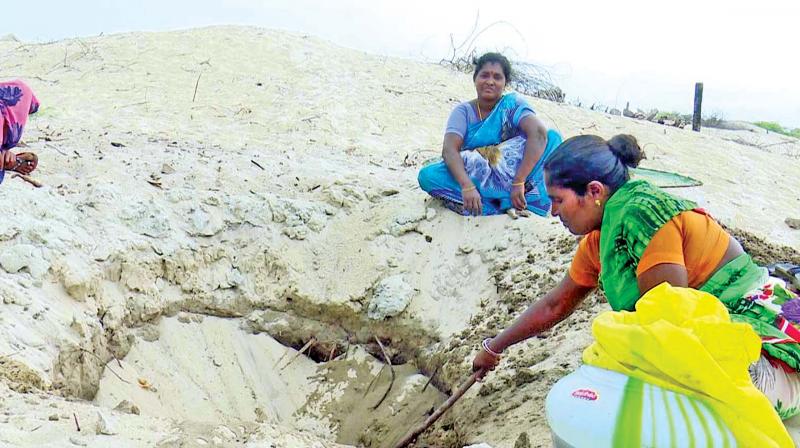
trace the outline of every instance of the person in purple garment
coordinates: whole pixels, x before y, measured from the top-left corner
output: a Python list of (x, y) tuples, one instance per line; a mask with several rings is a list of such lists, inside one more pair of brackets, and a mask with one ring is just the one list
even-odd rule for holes
[(19, 145), (28, 116), (36, 112), (39, 107), (39, 103), (32, 91), (25, 83), (19, 80), (0, 82), (0, 182), (2, 182), (6, 171), (14, 171), (24, 175), (30, 174), (37, 167), (38, 159), (35, 154), (28, 152), (15, 153), (11, 149)]

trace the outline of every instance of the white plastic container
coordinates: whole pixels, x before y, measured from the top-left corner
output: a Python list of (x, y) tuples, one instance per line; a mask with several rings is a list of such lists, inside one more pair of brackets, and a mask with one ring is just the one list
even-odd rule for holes
[[(585, 365), (555, 383), (548, 394), (545, 405), (547, 420), (556, 447), (591, 448), (616, 447), (736, 447), (736, 442), (732, 434), (719, 417), (703, 402), (629, 377), (616, 372)], [(623, 415), (625, 401), (629, 413)]]

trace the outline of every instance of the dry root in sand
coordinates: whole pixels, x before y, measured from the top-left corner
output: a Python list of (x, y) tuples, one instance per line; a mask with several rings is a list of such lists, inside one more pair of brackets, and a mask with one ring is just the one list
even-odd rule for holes
[(383, 402), (389, 394), (392, 388), (396, 378), (396, 374), (391, 362), (391, 359), (388, 355), (383, 345), (380, 341), (376, 336), (375, 339), (379, 346), (384, 357), (386, 364), (390, 367), (391, 377), (390, 383), (386, 391), (379, 401), (372, 407), (373, 410), (377, 409)]
[[(309, 349), (317, 343), (316, 338), (312, 337), (300, 350), (279, 370), (282, 371), (288, 367), (292, 362)], [(276, 367), (280, 363), (281, 357), (276, 364)]]

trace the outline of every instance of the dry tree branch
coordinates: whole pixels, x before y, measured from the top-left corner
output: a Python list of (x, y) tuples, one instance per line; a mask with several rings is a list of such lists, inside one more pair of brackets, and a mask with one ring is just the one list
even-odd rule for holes
[[(458, 71), (468, 73), (472, 70), (477, 51), (477, 42), (486, 32), (501, 25), (509, 27), (516, 35), (526, 50), (528, 46), (525, 37), (518, 28), (511, 23), (503, 20), (493, 22), (483, 27), (479, 27), (479, 20), (480, 16), (478, 12), (471, 30), (460, 44), (456, 45), (453, 34), (450, 34), (450, 47), (448, 51), (449, 59), (444, 58), (439, 61), (439, 65), (447, 65)], [(565, 102), (565, 93), (554, 83), (548, 70), (532, 63), (513, 61), (515, 75), (509, 82), (509, 86), (522, 94), (557, 102)], [(514, 53), (513, 47), (507, 46), (500, 51), (505, 54)]]
[(456, 60), (456, 55), (467, 42), (470, 38), (476, 31), (478, 27), (480, 15), (479, 9), (476, 13), (475, 21), (471, 30), (467, 35), (463, 42), (456, 47), (454, 43), (454, 36), (451, 32), (450, 37), (451, 46), (453, 54), (451, 57), (450, 61)]

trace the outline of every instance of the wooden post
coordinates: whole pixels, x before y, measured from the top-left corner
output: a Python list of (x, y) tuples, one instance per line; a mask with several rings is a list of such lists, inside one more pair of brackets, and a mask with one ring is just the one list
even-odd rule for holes
[(703, 83), (698, 81), (695, 85), (694, 103), (694, 107), (692, 125), (692, 130), (699, 132), (701, 127), (701, 109), (703, 89)]

